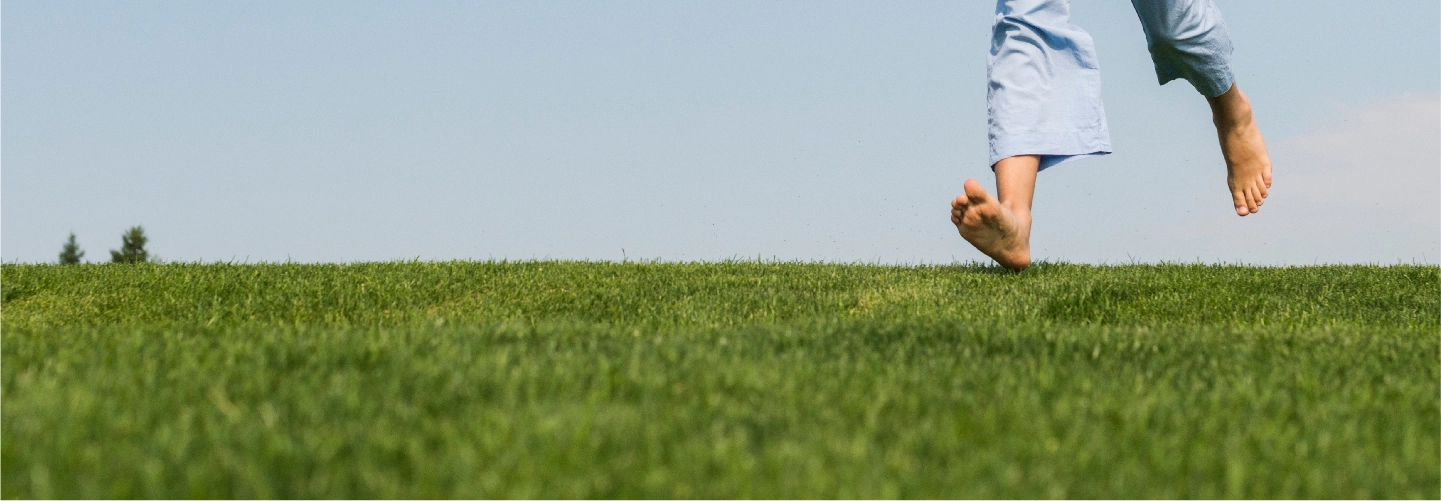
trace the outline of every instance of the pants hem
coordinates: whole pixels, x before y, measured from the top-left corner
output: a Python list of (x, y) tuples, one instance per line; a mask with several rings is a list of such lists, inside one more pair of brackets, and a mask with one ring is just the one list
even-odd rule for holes
[(1108, 131), (1104, 129), (1093, 130), (1062, 133), (1031, 133), (995, 135), (990, 142), (990, 164), (993, 168), (996, 163), (1005, 158), (1021, 155), (1037, 155), (1041, 157), (1040, 171), (1061, 163), (1085, 157), (1103, 155), (1111, 153), (1111, 148)]

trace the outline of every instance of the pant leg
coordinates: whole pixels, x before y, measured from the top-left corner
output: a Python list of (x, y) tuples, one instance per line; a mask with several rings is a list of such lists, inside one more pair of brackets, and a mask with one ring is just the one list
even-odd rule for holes
[(1101, 99), (1099, 68), (1092, 39), (1086, 32), (1069, 23), (1069, 0), (998, 0), (988, 65), (988, 94), (990, 161), (992, 165), (1004, 158), (1028, 154), (1041, 156), (1041, 170), (1074, 158), (1110, 153), (1111, 147)]
[(1131, 0), (1141, 22), (1161, 85), (1178, 78), (1185, 78), (1202, 94), (1208, 97), (1216, 97), (1230, 89), (1234, 79), (1230, 63), (1232, 47), (1223, 19), (1211, 0)]

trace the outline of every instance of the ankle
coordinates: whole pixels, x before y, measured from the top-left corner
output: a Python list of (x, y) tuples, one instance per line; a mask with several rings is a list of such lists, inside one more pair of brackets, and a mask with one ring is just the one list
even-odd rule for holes
[(1218, 130), (1231, 130), (1254, 122), (1254, 117), (1249, 104), (1245, 104), (1223, 110), (1219, 110), (1213, 113), (1213, 122)]
[(1023, 206), (1023, 204), (1006, 201), (1002, 201), (1001, 205), (1005, 207), (1011, 214), (1015, 218), (1019, 221), (1027, 223), (1031, 222), (1031, 212), (1029, 206)]
[(1229, 130), (1253, 122), (1254, 118), (1252, 108), (1248, 98), (1237, 88), (1234, 88), (1216, 98), (1208, 98), (1213, 114), (1213, 122), (1219, 130)]

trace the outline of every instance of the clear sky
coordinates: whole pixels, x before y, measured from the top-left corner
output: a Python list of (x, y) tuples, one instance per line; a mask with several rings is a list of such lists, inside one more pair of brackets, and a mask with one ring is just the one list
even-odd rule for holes
[[(948, 219), (948, 204), (969, 176), (994, 185), (986, 164), (985, 63), (994, 4), (980, 1), (705, 1), (169, 2), (6, 0), (0, 10), (0, 255), (7, 262), (52, 262), (72, 230), (92, 261), (105, 261), (128, 226), (144, 225), (152, 251), (167, 260), (336, 262), (401, 259), (756, 259), (937, 263), (986, 259), (963, 242)], [(1127, 1), (1075, 1), (1072, 19), (1096, 38), (1114, 155), (1066, 163), (1039, 176), (1033, 242), (1035, 258), (1098, 263), (1188, 261), (1272, 264), (1439, 262), (1441, 250), (1441, 8), (1436, 1), (1217, 1), (1232, 34), (1239, 83), (1252, 99), (1275, 162), (1275, 187), (1261, 214), (1238, 219), (1232, 209), (1206, 103), (1185, 81), (1157, 86), (1138, 20)]]

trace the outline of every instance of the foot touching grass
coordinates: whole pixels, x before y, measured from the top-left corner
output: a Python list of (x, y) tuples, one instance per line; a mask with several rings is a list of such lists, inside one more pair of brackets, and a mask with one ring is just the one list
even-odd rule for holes
[(901, 267), (779, 263), (643, 264), (561, 262), (455, 263), (3, 266), (0, 488), (4, 498), (181, 497), (339, 498), (344, 497), (744, 498), (1206, 497), (1441, 497), (1441, 358), (1437, 341), (1441, 272), (1434, 266), (1264, 268), (1188, 265), (1098, 267), (1039, 263), (1022, 275), (982, 266)]
[(965, 192), (952, 201), (951, 219), (964, 239), (1006, 268), (1023, 272), (1030, 264), (1029, 238), (1032, 219), (1029, 212), (1014, 211), (986, 192), (976, 179), (968, 179), (963, 186)]

